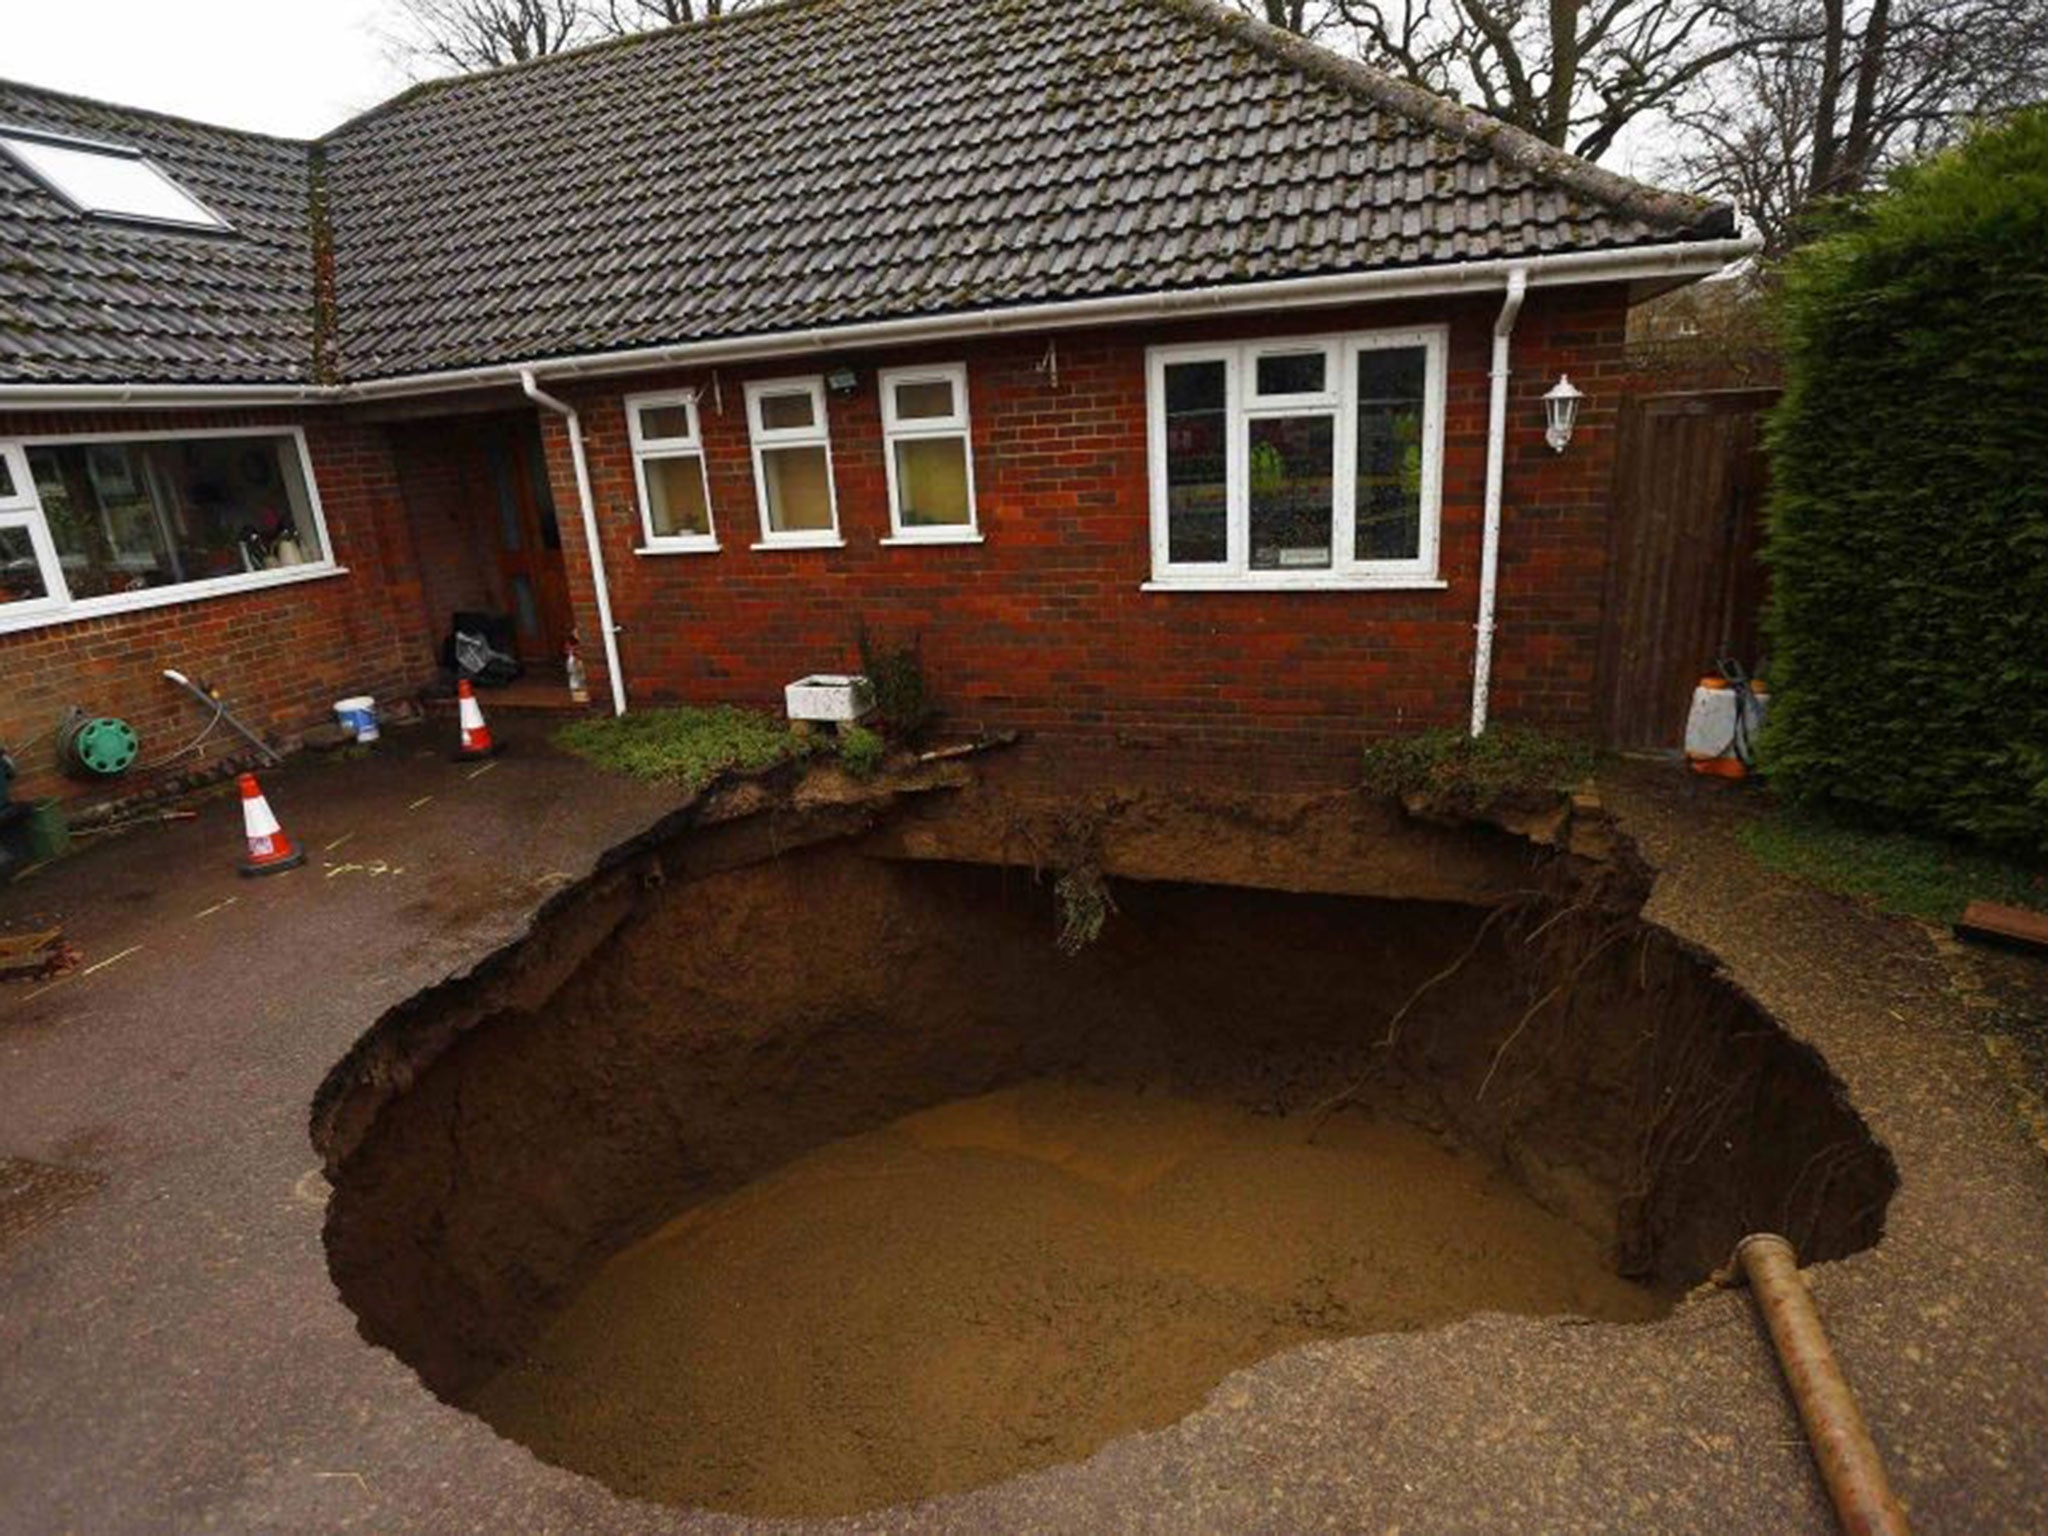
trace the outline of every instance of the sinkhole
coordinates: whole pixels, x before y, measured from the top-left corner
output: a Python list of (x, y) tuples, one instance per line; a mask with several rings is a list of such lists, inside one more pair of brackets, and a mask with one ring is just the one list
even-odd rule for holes
[[(1606, 864), (1482, 829), (1415, 829), (1363, 808), (1370, 838), (1281, 823), (1256, 830), (1264, 850), (1151, 815), (1139, 857), (1096, 856), (1063, 881), (1033, 871), (1010, 837), (879, 834), (870, 819), (800, 835), (697, 828), (636, 852), (551, 902), (522, 942), (391, 1014), (329, 1075), (314, 1116), (333, 1185), (326, 1235), (331, 1271), (366, 1338), (407, 1360), (430, 1389), (546, 1459), (642, 1499), (766, 1516), (845, 1515), (978, 1486), (1183, 1418), (1229, 1373), (1308, 1340), (1430, 1327), (1483, 1311), (1652, 1322), (1756, 1228), (1787, 1232), (1808, 1260), (1843, 1256), (1876, 1241), (1896, 1174), (1821, 1060), (1682, 942), (1638, 917), (1639, 891)], [(1443, 878), (1469, 852), (1479, 876)]]

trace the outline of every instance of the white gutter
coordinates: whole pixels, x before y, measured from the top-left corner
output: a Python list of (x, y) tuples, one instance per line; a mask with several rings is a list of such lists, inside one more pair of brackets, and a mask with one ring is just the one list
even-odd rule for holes
[(0, 385), (0, 408), (60, 407), (137, 408), (189, 406), (270, 406), (374, 400), (518, 384), (530, 373), (592, 377), (855, 349), (903, 345), (1007, 333), (1491, 291), (1519, 271), (1528, 287), (1680, 278), (1710, 274), (1760, 248), (1754, 239), (1718, 240), (1255, 282), (1047, 303), (605, 352), (586, 353), (371, 380), (334, 386)]
[(1476, 738), (1486, 731), (1494, 637), (1506, 442), (1506, 421), (1510, 373), (1510, 339), (1526, 295), (1528, 275), (1517, 267), (1508, 273), (1505, 300), (1493, 327), (1482, 553), (1472, 692), (1470, 734)]
[(563, 417), (571, 451), (583, 527), (588, 550), (615, 717), (627, 711), (627, 700), (591, 483), (578, 413), (571, 405), (541, 390), (531, 367), (519, 370), (519, 384), (528, 398)]

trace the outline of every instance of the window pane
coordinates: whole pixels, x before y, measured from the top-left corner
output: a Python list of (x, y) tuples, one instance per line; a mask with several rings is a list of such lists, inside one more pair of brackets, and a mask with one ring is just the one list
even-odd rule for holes
[(71, 596), (87, 598), (294, 566), (325, 558), (314, 525), (305, 475), (293, 440), (282, 436), (46, 446), (31, 451), (30, 466)]
[(946, 378), (899, 383), (894, 386), (894, 409), (897, 420), (911, 420), (949, 418), (955, 414), (952, 382)]
[(822, 445), (807, 446), (763, 449), (761, 457), (765, 480), (770, 532), (830, 531), (832, 524), (828, 454)]
[(704, 480), (700, 457), (691, 454), (647, 460), (645, 464), (650, 518), (654, 534), (658, 536), (704, 536), (711, 532), (709, 511), (704, 492)]
[(1326, 355), (1321, 350), (1261, 355), (1256, 362), (1257, 394), (1267, 396), (1319, 393), (1325, 389)]
[(785, 430), (809, 428), (816, 424), (811, 393), (807, 390), (762, 395), (758, 402), (761, 424), (764, 430)]
[(1360, 560), (1407, 560), (1419, 556), (1421, 523), (1422, 439), (1427, 373), (1427, 352), (1420, 347), (1364, 351), (1358, 358), (1359, 401), (1357, 427), (1356, 558)]
[(227, 227), (179, 186), (141, 157), (85, 146), (61, 145), (28, 138), (0, 136), (9, 152), (57, 188), (65, 198), (85, 210), (216, 228)]
[(688, 406), (682, 404), (640, 407), (638, 410), (639, 431), (643, 440), (686, 439), (691, 437)]
[(895, 443), (897, 482), (901, 520), (903, 527), (942, 526), (966, 527), (971, 522), (967, 467), (967, 445), (964, 438), (951, 437), (907, 440)]
[(1168, 365), (1164, 370), (1168, 560), (1174, 563), (1222, 563), (1228, 558), (1227, 470), (1229, 449), (1226, 366), (1219, 360)]
[(11, 603), (35, 600), (48, 595), (28, 530), (22, 527), (0, 527), (0, 608)]
[(1251, 424), (1248, 463), (1250, 566), (1256, 570), (1326, 568), (1332, 564), (1334, 419), (1326, 414), (1253, 420)]
[(11, 459), (0, 453), (0, 501), (15, 499), (19, 493), (14, 481)]

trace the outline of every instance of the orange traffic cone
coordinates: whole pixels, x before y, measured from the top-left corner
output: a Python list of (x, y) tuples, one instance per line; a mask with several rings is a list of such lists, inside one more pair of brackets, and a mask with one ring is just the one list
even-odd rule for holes
[(239, 779), (248, 852), (247, 860), (238, 867), (244, 876), (265, 875), (305, 864), (306, 854), (291, 841), (270, 809), (254, 774), (242, 774)]
[(482, 711), (469, 680), (465, 678), (458, 681), (460, 740), (455, 756), (459, 762), (492, 756), (500, 749), (493, 741)]

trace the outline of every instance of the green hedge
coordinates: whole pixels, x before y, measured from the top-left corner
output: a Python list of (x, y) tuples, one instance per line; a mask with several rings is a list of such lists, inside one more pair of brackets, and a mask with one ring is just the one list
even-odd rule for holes
[(1766, 556), (1773, 572), (1773, 720), (1765, 742), (1766, 763), (1779, 787), (1798, 797), (2002, 845), (2048, 850), (2048, 110), (2035, 110), (1897, 178), (1885, 194), (1788, 264), (1784, 297), (1789, 387), (1771, 425), (1774, 485)]

